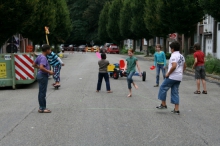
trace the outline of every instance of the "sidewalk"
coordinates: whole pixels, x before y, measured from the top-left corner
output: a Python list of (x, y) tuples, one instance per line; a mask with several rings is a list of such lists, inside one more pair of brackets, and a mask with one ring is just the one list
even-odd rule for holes
[[(220, 82), (220, 76), (219, 75), (207, 74), (206, 72), (206, 76), (207, 76), (209, 80), (213, 80), (218, 82), (219, 84)], [(148, 56), (147, 57), (144, 55), (136, 55), (136, 57), (148, 60), (148, 61), (152, 61), (153, 62), (154, 61), (154, 57)], [(194, 75), (194, 70), (192, 68), (188, 67), (186, 69), (186, 73), (191, 74), (189, 75)], [(167, 60), (167, 65), (169, 61), (170, 60)], [(153, 66), (153, 63), (152, 64)]]

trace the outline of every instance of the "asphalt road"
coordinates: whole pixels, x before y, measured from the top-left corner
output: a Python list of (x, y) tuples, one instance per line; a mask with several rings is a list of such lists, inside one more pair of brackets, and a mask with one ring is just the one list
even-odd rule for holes
[[(105, 82), (103, 82), (101, 93), (96, 93), (96, 88), (98, 71), (97, 58), (94, 52), (85, 54), (77, 53), (74, 54), (68, 54), (68, 58), (63, 59), (65, 65), (62, 69), (61, 73), (62, 85), (59, 90), (55, 90), (51, 85), (53, 80), (49, 79), (47, 98), (47, 102), (48, 108), (52, 110), (52, 114), (41, 114), (37, 112), (38, 108), (37, 94), (38, 92), (38, 86), (36, 82), (31, 85), (21, 87), (17, 90), (13, 90), (9, 88), (0, 88), (0, 146), (220, 146), (220, 88), (219, 84), (207, 82), (208, 91), (208, 95), (196, 95), (192, 93), (196, 90), (194, 77), (188, 75), (184, 75), (184, 79), (180, 86), (180, 115), (175, 115), (170, 112), (174, 107), (169, 103), (170, 99), (170, 93), (168, 93), (168, 110), (159, 110), (154, 108), (161, 103), (157, 98), (158, 88), (152, 87), (155, 83), (155, 71), (148, 70), (153, 63), (142, 58), (138, 59), (142, 70), (148, 71), (145, 83), (139, 77), (132, 77), (139, 87), (138, 90), (133, 89), (133, 96), (128, 98), (127, 84), (125, 77), (115, 80), (111, 78), (110, 81), (113, 92), (110, 94), (106, 93)], [(107, 55), (107, 59), (112, 63), (116, 63), (121, 59), (127, 58), (125, 55)]]

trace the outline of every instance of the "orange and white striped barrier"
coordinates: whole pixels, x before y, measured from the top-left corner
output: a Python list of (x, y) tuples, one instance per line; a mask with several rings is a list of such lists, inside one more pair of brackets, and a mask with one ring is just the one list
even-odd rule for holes
[(35, 73), (33, 66), (32, 68), (33, 61), (34, 63), (34, 58), (32, 56), (30, 57), (26, 54), (21, 54), (17, 55), (14, 55), (15, 61), (15, 72), (16, 80), (22, 80), (35, 79), (34, 75), (34, 71)]

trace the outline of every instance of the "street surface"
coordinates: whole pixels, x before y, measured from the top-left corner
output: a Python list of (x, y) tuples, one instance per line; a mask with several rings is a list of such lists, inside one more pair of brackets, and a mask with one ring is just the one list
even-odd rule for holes
[[(140, 78), (136, 76), (132, 78), (140, 88), (137, 90), (133, 89), (133, 96), (128, 98), (127, 82), (125, 77), (115, 80), (111, 78), (110, 82), (113, 93), (110, 94), (106, 93), (105, 82), (103, 81), (101, 93), (96, 93), (96, 88), (98, 73), (98, 59), (94, 53), (81, 54), (82, 53), (68, 54), (68, 57), (62, 59), (65, 64), (61, 71), (61, 87), (57, 91), (52, 87), (53, 79), (49, 78), (47, 97), (47, 107), (53, 112), (49, 114), (41, 114), (37, 112), (38, 108), (38, 102), (37, 98), (38, 92), (38, 86), (37, 82), (27, 86), (22, 86), (15, 90), (8, 88), (0, 88), (0, 146), (220, 146), (220, 85), (216, 83), (207, 82), (208, 95), (196, 95), (192, 93), (196, 90), (196, 85), (193, 76), (185, 75), (183, 81), (180, 86), (180, 115), (176, 115), (171, 113), (173, 106), (170, 102), (170, 91), (167, 97), (168, 109), (164, 110), (159, 110), (155, 107), (161, 103), (157, 98), (158, 88), (153, 87), (155, 84), (155, 70), (151, 71), (149, 68), (154, 63), (143, 58), (138, 59), (142, 71), (146, 70), (147, 74), (145, 83)], [(128, 56), (111, 54), (106, 57), (112, 63), (117, 63), (120, 59), (124, 59)], [(160, 80), (162, 83), (162, 75)]]

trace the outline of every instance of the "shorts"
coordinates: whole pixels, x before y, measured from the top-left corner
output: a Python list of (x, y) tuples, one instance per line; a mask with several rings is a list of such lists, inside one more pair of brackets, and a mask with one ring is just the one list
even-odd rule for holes
[(205, 67), (203, 66), (196, 66), (195, 69), (195, 79), (205, 79), (206, 74), (205, 71)]

